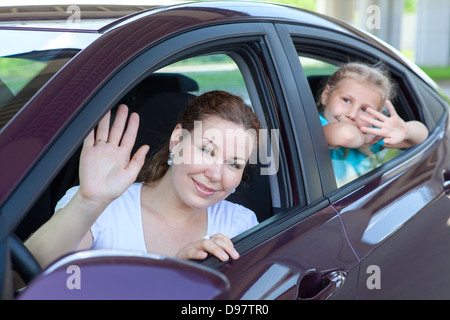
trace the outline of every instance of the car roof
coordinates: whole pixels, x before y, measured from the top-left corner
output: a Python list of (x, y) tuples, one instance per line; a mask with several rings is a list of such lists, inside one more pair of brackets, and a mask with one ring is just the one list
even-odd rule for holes
[[(31, 30), (36, 29), (40, 30), (45, 29), (69, 29), (74, 32), (79, 31), (85, 31), (97, 32), (101, 29), (110, 24), (117, 23), (123, 19), (129, 18), (138, 13), (147, 10), (159, 7), (163, 3), (143, 4), (116, 4), (112, 5), (104, 4), (94, 4), (90, 5), (82, 4), (77, 5), (76, 2), (70, 3), (65, 3), (59, 0), (56, 4), (38, 5), (34, 4), (24, 5), (24, 2), (11, 4), (6, 6), (0, 6), (0, 29), (22, 29)], [(78, 20), (68, 19), (75, 14)], [(180, 2), (174, 1), (173, 4)]]
[[(199, 18), (204, 22), (232, 21), (238, 19), (244, 20), (287, 21), (302, 21), (306, 24), (336, 29), (346, 30), (336, 20), (298, 8), (265, 2), (249, 1), (204, 1), (200, 2), (170, 1), (132, 2), (126, 5), (120, 4), (95, 4), (90, 5), (82, 4), (77, 5), (75, 0), (65, 4), (63, 0), (58, 0), (62, 4), (42, 5), (19, 5), (24, 1), (5, 6), (0, 6), (0, 29), (68, 29), (75, 32), (79, 30), (95, 32), (104, 32), (118, 25), (123, 25), (129, 23), (138, 18), (148, 15), (158, 15), (171, 13), (175, 16), (182, 16), (188, 19)], [(80, 11), (79, 19), (74, 23), (67, 23), (74, 9)], [(102, 3), (98, 0), (94, 3)]]

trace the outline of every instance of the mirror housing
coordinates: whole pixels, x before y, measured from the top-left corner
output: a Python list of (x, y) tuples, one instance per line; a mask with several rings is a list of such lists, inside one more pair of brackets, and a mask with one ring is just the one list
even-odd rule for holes
[(22, 300), (53, 300), (87, 300), (91, 299), (112, 300), (154, 300), (200, 300), (223, 299), (229, 298), (230, 284), (224, 275), (212, 269), (194, 262), (180, 260), (157, 255), (141, 253), (104, 250), (89, 250), (71, 254), (61, 259), (45, 270), (25, 288), (18, 298)]

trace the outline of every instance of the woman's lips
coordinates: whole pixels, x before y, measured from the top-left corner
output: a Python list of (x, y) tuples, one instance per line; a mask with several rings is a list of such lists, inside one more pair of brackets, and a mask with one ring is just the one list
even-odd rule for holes
[(194, 179), (192, 179), (199, 193), (205, 196), (211, 196), (215, 194), (216, 192), (216, 190), (208, 187), (203, 184), (200, 183)]

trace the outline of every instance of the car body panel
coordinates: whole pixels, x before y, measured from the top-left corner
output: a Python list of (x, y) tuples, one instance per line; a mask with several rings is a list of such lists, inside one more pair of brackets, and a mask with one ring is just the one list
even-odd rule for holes
[[(339, 217), (333, 207), (325, 207), (324, 209), (302, 221), (298, 221), (301, 216), (302, 209), (292, 210), (288, 216), (292, 217), (282, 223), (288, 226), (245, 254), (240, 259), (218, 268), (229, 279), (232, 288), (231, 299), (248, 299), (252, 300), (259, 299), (283, 299), (296, 300), (300, 298), (299, 292), (305, 288), (301, 286), (301, 279), (310, 272), (316, 271), (324, 276), (332, 270), (340, 270), (346, 272), (345, 281), (333, 292), (334, 298), (347, 299), (356, 299), (356, 280), (358, 272), (358, 260), (347, 240)], [(314, 297), (319, 291), (310, 297)]]
[[(442, 132), (446, 132), (446, 138), (449, 132), (448, 124), (444, 122), (437, 130), (435, 142), (423, 148), (423, 152), (415, 157), (405, 160), (404, 163), (385, 175), (333, 204), (341, 215), (350, 241), (361, 262), (361, 277), (358, 289), (361, 299), (419, 299), (425, 297), (432, 299), (449, 299), (448, 287), (449, 280), (438, 275), (445, 273), (450, 262), (444, 244), (450, 241), (448, 229), (450, 198), (443, 192), (444, 172), (448, 172), (449, 158), (448, 138), (442, 139)], [(366, 281), (369, 277), (368, 268), (374, 265), (381, 269), (381, 289), (375, 290), (368, 288)]]
[[(202, 267), (192, 262), (181, 261), (161, 256), (147, 254), (106, 250), (93, 250), (91, 251), (74, 253), (63, 258), (51, 266), (29, 284), (19, 297), (19, 300), (87, 300), (149, 300), (162, 299), (185, 300), (199, 300), (228, 299), (230, 287), (227, 279), (220, 273), (209, 268)], [(172, 279), (171, 284), (167, 282), (168, 277)], [(53, 288), (47, 291), (46, 288)]]

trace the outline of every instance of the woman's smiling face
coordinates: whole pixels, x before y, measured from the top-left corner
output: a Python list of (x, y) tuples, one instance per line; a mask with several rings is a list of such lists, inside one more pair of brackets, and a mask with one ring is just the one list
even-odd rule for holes
[(246, 131), (241, 125), (212, 116), (203, 121), (196, 122), (193, 132), (187, 132), (178, 125), (172, 134), (171, 150), (173, 157), (173, 164), (170, 170), (174, 187), (181, 200), (189, 207), (197, 209), (203, 209), (213, 205), (226, 198), (240, 184), (245, 166), (256, 145), (256, 136), (250, 131)]

